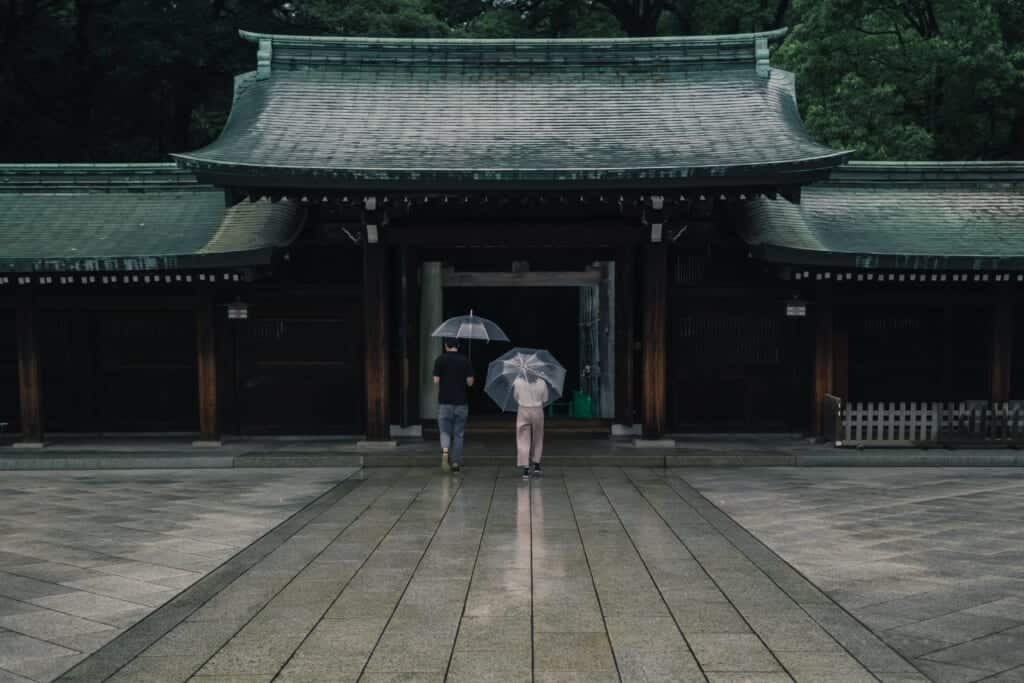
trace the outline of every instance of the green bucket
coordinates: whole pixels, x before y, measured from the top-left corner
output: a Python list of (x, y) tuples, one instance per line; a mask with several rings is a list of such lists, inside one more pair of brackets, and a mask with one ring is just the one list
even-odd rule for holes
[(593, 399), (591, 395), (577, 390), (573, 392), (573, 397), (570, 406), (570, 416), (576, 418), (585, 419), (589, 419), (593, 417)]

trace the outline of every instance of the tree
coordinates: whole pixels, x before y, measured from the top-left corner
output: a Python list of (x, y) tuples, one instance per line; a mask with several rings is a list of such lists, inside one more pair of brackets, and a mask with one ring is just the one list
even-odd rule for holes
[(973, 159), (1005, 156), (1012, 151), (1012, 131), (1021, 121), (1022, 54), (1018, 35), (1008, 35), (1003, 28), (1007, 19), (996, 12), (996, 3), (985, 0), (797, 0), (795, 8), (801, 20), (780, 51), (777, 61), (795, 70), (806, 122), (813, 134), (831, 146), (857, 150), (861, 158)]

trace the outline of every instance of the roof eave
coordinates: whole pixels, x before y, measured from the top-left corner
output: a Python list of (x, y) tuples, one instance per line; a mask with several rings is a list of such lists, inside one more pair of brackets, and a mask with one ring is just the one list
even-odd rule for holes
[(460, 191), (545, 191), (609, 189), (780, 186), (802, 185), (827, 178), (832, 169), (846, 162), (850, 152), (836, 152), (809, 159), (761, 165), (643, 169), (488, 170), (400, 170), (316, 169), (260, 166), (214, 161), (187, 154), (172, 155), (183, 167), (190, 168), (202, 182), (227, 187), (275, 188), (321, 190)]
[(766, 262), (789, 265), (825, 269), (852, 269), (868, 271), (924, 271), (929, 272), (952, 271), (975, 271), (982, 272), (1005, 271), (1024, 271), (1024, 256), (999, 257), (960, 255), (892, 254), (838, 252), (822, 251), (781, 246), (772, 244), (758, 244), (748, 247), (754, 258)]
[(143, 273), (177, 271), (226, 270), (250, 267), (272, 265), (278, 252), (284, 247), (274, 246), (235, 252), (148, 256), (65, 257), (11, 258), (0, 259), (0, 274), (32, 274), (55, 273), (90, 274)]

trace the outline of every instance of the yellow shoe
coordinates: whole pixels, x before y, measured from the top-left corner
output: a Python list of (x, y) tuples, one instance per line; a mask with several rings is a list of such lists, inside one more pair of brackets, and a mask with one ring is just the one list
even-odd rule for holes
[(449, 455), (447, 449), (442, 449), (442, 455), (441, 468), (443, 472), (449, 472), (451, 468), (450, 469)]

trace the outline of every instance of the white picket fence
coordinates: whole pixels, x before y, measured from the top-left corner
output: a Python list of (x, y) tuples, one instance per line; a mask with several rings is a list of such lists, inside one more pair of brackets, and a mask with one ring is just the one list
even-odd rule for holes
[(843, 404), (837, 401), (826, 404), (829, 409), (838, 410), (836, 446), (861, 445), (970, 444), (1009, 444), (1024, 443), (1024, 407), (1020, 402), (1004, 403), (991, 403), (980, 401), (953, 403), (929, 402), (860, 402)]

